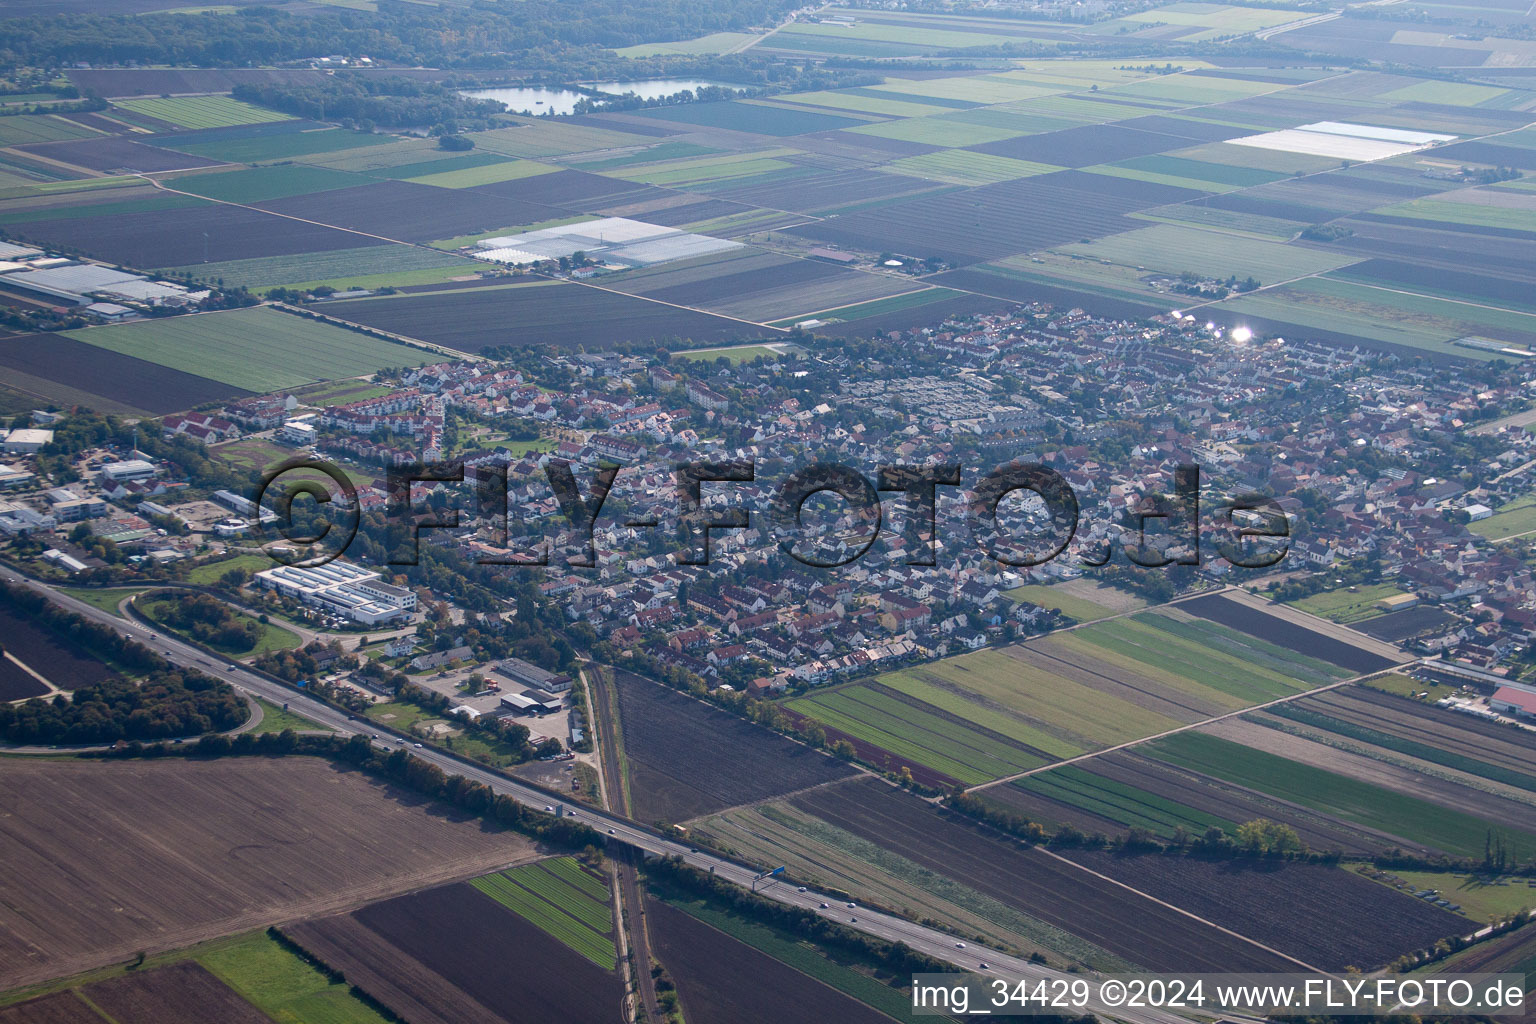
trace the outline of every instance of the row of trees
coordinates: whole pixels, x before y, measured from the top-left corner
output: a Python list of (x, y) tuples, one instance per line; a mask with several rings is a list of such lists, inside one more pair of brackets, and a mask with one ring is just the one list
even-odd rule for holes
[(230, 652), (246, 652), (255, 648), (264, 633), (260, 622), (237, 614), (225, 603), (205, 594), (162, 590), (146, 595), (146, 601), (153, 610), (154, 617), (167, 626), (207, 646)]
[(494, 127), (493, 117), (502, 111), (502, 104), (494, 101), (469, 99), (436, 83), (395, 76), (340, 75), (312, 81), (236, 85), (233, 97), (313, 120), (348, 120), (363, 126), (410, 127), (452, 122), (460, 131)]

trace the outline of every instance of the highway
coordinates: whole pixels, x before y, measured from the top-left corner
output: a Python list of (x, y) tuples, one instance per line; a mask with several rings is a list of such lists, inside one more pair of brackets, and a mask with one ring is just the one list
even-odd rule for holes
[[(849, 906), (833, 897), (776, 882), (756, 885), (762, 896), (808, 910), (866, 934), (898, 942), (967, 971), (989, 973), (1012, 980), (1027, 979), (1033, 981), (1082, 978), (966, 941), (962, 950), (960, 940), (941, 931), (886, 914)], [(229, 661), (204, 652), (165, 633), (99, 609), (8, 568), (2, 573), (7, 581), (32, 588), (68, 610), (117, 630), (182, 666), (196, 668), (342, 734), (376, 735), (374, 726)], [(585, 806), (575, 809), (566, 802), (567, 815), (616, 840), (655, 856), (678, 856), (692, 866), (744, 887), (753, 888), (757, 872), (717, 855), (663, 837), (624, 818)], [(543, 810), (561, 803), (558, 798), (444, 751), (419, 746), (383, 732), (374, 743), (384, 749), (409, 748), (412, 754), (445, 770), (481, 783), (528, 806)], [(1190, 1024), (1186, 1018), (1163, 1010), (1090, 1007), (1093, 1013), (1134, 1024)]]

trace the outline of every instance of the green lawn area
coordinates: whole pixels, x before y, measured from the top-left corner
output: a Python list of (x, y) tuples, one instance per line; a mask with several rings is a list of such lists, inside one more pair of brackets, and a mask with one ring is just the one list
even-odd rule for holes
[(269, 557), (259, 554), (247, 553), (216, 561), (206, 562), (193, 567), (188, 571), (186, 578), (187, 582), (205, 586), (218, 584), (224, 574), (234, 569), (241, 569), (253, 573), (276, 567), (276, 563)]
[(1435, 847), (1455, 856), (1473, 858), (1482, 856), (1487, 831), (1492, 828), (1522, 849), (1536, 848), (1536, 835), (1366, 782), (1213, 736), (1191, 730), (1154, 741), (1141, 749), (1157, 759), (1327, 813), (1342, 819)]
[(70, 331), (65, 335), (92, 345), (209, 378), (253, 392), (264, 393), (320, 381), (361, 375), (389, 367), (421, 365), (429, 360), (428, 353), (357, 332), (259, 306), (241, 309), (179, 316)]
[(122, 599), (144, 592), (147, 588), (142, 587), (108, 588), (80, 588), (64, 587), (61, 591), (99, 609), (115, 615), (118, 614), (118, 605)]
[(1387, 872), (1412, 886), (1414, 890), (1439, 889), (1441, 897), (1461, 906), (1464, 915), (1482, 924), (1528, 909), (1536, 908), (1536, 889), (1526, 885), (1526, 879), (1518, 877), (1485, 878), (1462, 873), (1398, 870), (1394, 869)]
[(303, 156), (383, 145), (397, 141), (393, 136), (358, 132), (337, 128), (202, 142), (196, 141), (175, 146), (179, 151), (233, 163), (254, 164)]
[(728, 359), (733, 366), (747, 362), (760, 357), (775, 358), (779, 354), (767, 346), (757, 345), (695, 350), (672, 353), (672, 358), (703, 362), (713, 362), (722, 357)]
[(1469, 530), (1490, 540), (1501, 540), (1536, 530), (1536, 498), (1521, 498), (1502, 506), (1489, 518), (1468, 524)]
[[(244, 660), (257, 658), (273, 652), (293, 649), (301, 646), (303, 641), (299, 635), (273, 622), (263, 623), (257, 622), (260, 629), (259, 637), (254, 647), (248, 650), (239, 650), (209, 642), (203, 642), (205, 646), (227, 656)], [(168, 610), (168, 599), (147, 602), (143, 601), (135, 603), (139, 610), (169, 631), (183, 636), (185, 632), (165, 625), (164, 613)], [(232, 614), (241, 621), (251, 621), (251, 617), (232, 610)]]
[(1080, 622), (1086, 622), (1108, 617), (1114, 614), (1112, 609), (1087, 599), (1067, 593), (1058, 586), (1035, 584), (1029, 584), (1006, 592), (1005, 596), (1016, 602), (1026, 601), (1045, 608), (1056, 610)]
[(249, 731), (254, 735), (269, 733), (279, 733), (288, 729), (298, 731), (331, 731), (330, 729), (258, 697), (257, 702), (262, 707), (263, 720)]
[(543, 175), (560, 169), (553, 166), (525, 160), (508, 160), (497, 163), (438, 171), (405, 179), (415, 183), (447, 188), (466, 188)]
[(263, 932), (255, 932), (224, 946), (204, 952), (195, 957), (200, 964), (279, 1024), (388, 1024), (387, 1019), (352, 994), (350, 984), (333, 981)]
[(1376, 607), (1377, 602), (1404, 592), (1394, 584), (1376, 584), (1342, 589), (1315, 594), (1290, 603), (1296, 608), (1341, 624), (1353, 623), (1382, 614), (1382, 609)]
[(1417, 694), (1428, 691), (1432, 699), (1449, 694), (1454, 688), (1448, 687), (1442, 688), (1437, 684), (1427, 681), (1419, 681), (1398, 673), (1390, 673), (1365, 680), (1358, 684), (1384, 692), (1415, 699)]
[(1120, 823), (1128, 828), (1143, 827), (1168, 838), (1180, 827), (1192, 834), (1200, 834), (1213, 825), (1235, 835), (1237, 824), (1198, 808), (1155, 794), (1132, 785), (1108, 779), (1076, 765), (1066, 765), (1016, 781), (1012, 784), (1023, 790), (1071, 805)]

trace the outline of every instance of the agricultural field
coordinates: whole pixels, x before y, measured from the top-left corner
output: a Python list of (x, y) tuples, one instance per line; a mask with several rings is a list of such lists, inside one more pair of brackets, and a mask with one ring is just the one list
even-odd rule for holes
[[(618, 1011), (624, 985), (612, 969), (604, 969), (466, 882), (378, 902), (346, 915), (290, 926), (284, 932), (310, 954), (345, 976), (401, 1018), (420, 1024), (531, 1024), (553, 1020), (601, 1020)], [(516, 969), (509, 969), (509, 957), (515, 958)]]
[(110, 666), (42, 626), (9, 610), (0, 610), (0, 633), (4, 638), (4, 655), (0, 670), (0, 701), (11, 701), (39, 695), (49, 690), (37, 680), (39, 675), (57, 689), (71, 691), (83, 685), (98, 682), (114, 674)]
[(1527, 804), (1362, 755), (1354, 754), (1250, 723), (1221, 727), (1221, 735), (1205, 732), (1186, 732), (1149, 743), (1145, 753), (1167, 764), (1306, 808), (1382, 835), (1402, 837), (1405, 847), (1442, 852), (1458, 857), (1480, 857), (1490, 827), (1524, 849), (1536, 848), (1536, 815)]
[[(340, 301), (326, 304), (327, 315), (471, 354), (488, 347), (545, 344), (571, 350), (599, 336), (605, 344), (682, 338), (707, 343), (762, 338), (770, 329), (585, 286), (560, 282), (536, 282), (526, 284)], [(331, 376), (350, 375), (379, 367), (371, 366)]]
[(1145, 601), (1124, 591), (1083, 579), (1063, 583), (1044, 585), (1037, 584), (1021, 586), (1007, 592), (1006, 596), (1015, 601), (1024, 601), (1057, 611), (1081, 622), (1088, 622), (1145, 607)]
[(277, 286), (303, 291), (326, 285), (342, 291), (349, 287), (377, 288), (386, 285), (398, 286), (451, 281), (458, 278), (471, 279), (484, 268), (461, 257), (422, 247), (401, 245), (381, 245), (288, 256), (259, 258), (165, 268), (161, 272), (192, 275), (197, 280), (233, 287), (246, 287), (261, 294)]
[(832, 894), (868, 904), (898, 909), (918, 919), (929, 918), (946, 921), (963, 933), (986, 936), (988, 941), (1101, 970), (1129, 970), (1129, 965), (1089, 942), (1034, 917), (862, 837), (795, 808), (784, 799), (752, 807), (739, 808), (692, 823), (691, 834), (764, 869), (785, 865), (788, 878)]
[(176, 370), (198, 369), (215, 380), (256, 394), (304, 384), (373, 372), (388, 366), (417, 365), (428, 361), (428, 354), (343, 328), (276, 311), (268, 307), (251, 308), (71, 331), (65, 337), (105, 350), (139, 358)]
[(5, 367), (6, 386), (38, 399), (65, 405), (79, 404), (105, 412), (162, 415), (209, 402), (250, 396), (254, 392), (126, 353), (110, 351), (58, 334), (37, 334), (0, 339), (0, 367)]
[(288, 120), (289, 115), (221, 95), (162, 98), (121, 99), (115, 104), (119, 108), (150, 116), (182, 128), (203, 129)]
[(827, 787), (791, 798), (793, 806), (1033, 917), (1066, 930), (1143, 969), (1155, 971), (1244, 970), (1262, 971), (1295, 969), (1294, 963), (1238, 936), (1225, 933), (1142, 896), (1130, 893), (1047, 851), (1010, 843), (878, 780), (865, 779)]
[[(7, 871), (0, 893), (14, 912), (0, 929), (0, 986), (7, 989), (128, 960), (137, 950), (159, 951), (483, 872), (532, 856), (525, 841), (407, 793), (309, 758), (109, 763), (5, 760), (0, 769), (14, 829), (0, 839)], [(92, 911), (106, 904), (123, 910), (105, 917)], [(61, 874), (57, 864), (68, 861), (74, 870)]]
[(786, 702), (786, 710), (814, 719), (829, 730), (829, 738), (848, 738), (863, 757), (888, 771), (906, 767), (925, 785), (977, 784), (1020, 774), (1077, 754), (1162, 733), (1199, 720), (1342, 680), (1352, 674), (1350, 668), (1166, 607), (1059, 632), (1004, 649), (983, 651), (882, 675), (873, 680), (826, 689)]
[(917, 1020), (908, 1007), (911, 999), (899, 990), (843, 966), (764, 927), (699, 907), (681, 908), (654, 898), (646, 903), (647, 924), (657, 956), (677, 984), (680, 1003), (687, 1020), (699, 1024), (774, 1024), (783, 1020), (846, 1021), (850, 1024), (886, 1024), (891, 1020)]
[(1340, 624), (1351, 624), (1379, 616), (1382, 610), (1376, 606), (1380, 601), (1404, 593), (1399, 587), (1391, 584), (1379, 584), (1360, 587), (1352, 586), (1343, 590), (1327, 591), (1309, 596), (1290, 603), (1293, 607)]
[(572, 858), (557, 858), (474, 879), (470, 884), (490, 898), (523, 917), (604, 970), (613, 970), (617, 956), (613, 934), (613, 909), (606, 877), (593, 873)]
[(1498, 508), (1493, 516), (1467, 525), (1469, 530), (1490, 540), (1504, 540), (1523, 535), (1536, 531), (1536, 499), (1522, 498), (1510, 502)]
[[(635, 819), (644, 822), (677, 822), (851, 776), (854, 769), (825, 755), (637, 675), (615, 669), (618, 716), (628, 789)], [(698, 772), (700, 763), (714, 766), (709, 773)]]
[(1404, 952), (1431, 947), (1442, 938), (1467, 934), (1471, 929), (1463, 918), (1404, 894), (1386, 891), (1349, 870), (1334, 865), (1253, 861), (1215, 861), (1187, 855), (1119, 854), (1098, 850), (1076, 850), (1065, 853), (1068, 859), (1302, 961), (1316, 969), (1337, 972), (1351, 965), (1367, 970), (1387, 964)]

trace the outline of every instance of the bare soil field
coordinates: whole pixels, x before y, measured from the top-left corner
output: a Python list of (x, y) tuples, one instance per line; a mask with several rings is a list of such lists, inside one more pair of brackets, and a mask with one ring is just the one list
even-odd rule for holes
[(82, 685), (99, 681), (115, 674), (107, 664), (83, 652), (76, 646), (63, 641), (52, 632), (6, 609), (0, 609), (0, 639), (5, 650), (50, 680), (61, 689), (71, 690)]
[(785, 1021), (851, 1024), (889, 1024), (890, 1018), (657, 899), (646, 903), (647, 920), (655, 954), (675, 980), (686, 1019), (692, 1024), (780, 1024)]
[(402, 181), (388, 181), (262, 202), (259, 207), (273, 212), (402, 241), (422, 242), (523, 223), (534, 223), (564, 216), (564, 211), (548, 205), (481, 194), (472, 189), (446, 189)]
[(14, 1005), (0, 1010), (0, 1024), (106, 1024), (105, 1020), (97, 1014), (72, 991), (65, 991)]
[(616, 973), (603, 970), (468, 884), (456, 884), (392, 899), (340, 917), (302, 924), (285, 930), (295, 941), (413, 1024), (542, 1024), (551, 1020), (596, 1021), (617, 1018), (623, 989)]
[(1441, 938), (1472, 931), (1465, 918), (1374, 883), (1348, 870), (1317, 864), (1246, 860), (1212, 861), (1190, 857), (1149, 854), (1121, 856), (1105, 851), (1078, 850), (1065, 853), (1073, 861), (1326, 970), (1336, 971), (1350, 965), (1369, 970), (1409, 951), (1432, 946)]
[(57, 382), (64, 387), (99, 395), (108, 400), (159, 415), (211, 402), (247, 396), (251, 393), (214, 380), (55, 334), (36, 334), (0, 341), (0, 367)]
[(681, 309), (601, 289), (566, 283), (512, 287), (481, 287), (454, 294), (431, 293), (326, 303), (326, 314), (474, 354), (489, 346), (550, 345), (565, 349), (602, 347), (616, 342), (687, 338), (704, 345), (780, 334), (767, 329), (688, 309)]
[(1133, 963), (1153, 971), (1267, 971), (1295, 969), (1295, 963), (1183, 915), (1148, 898), (1106, 882), (1045, 853), (996, 836), (961, 817), (945, 813), (880, 781), (860, 780), (803, 794), (790, 801), (797, 807), (1032, 916), (1080, 936)]
[[(1398, 642), (1448, 625), (1455, 620), (1451, 615), (1437, 608), (1421, 607), (1387, 614), (1357, 623), (1354, 627), (1361, 632), (1387, 642)], [(1481, 280), (1488, 280), (1480, 275), (1475, 275)]]
[(160, 951), (251, 928), (345, 909), (413, 888), (466, 877), (534, 857), (530, 844), (517, 834), (492, 829), (420, 797), (316, 759), (297, 758), (240, 758), (213, 762), (147, 761), (109, 763), (0, 761), (0, 861), (8, 868), (0, 881), (0, 989), (29, 984), (126, 960), (139, 950)]
[(152, 172), (216, 166), (219, 161), (172, 151), (122, 138), (107, 137), (103, 138), (40, 144), (26, 147), (24, 151), (42, 157), (101, 172), (109, 172), (125, 169), (142, 172)]
[(266, 1024), (267, 1018), (200, 965), (192, 961), (183, 962), (143, 973), (131, 973), (87, 986), (82, 990), (84, 995), (118, 1024), (206, 1024), (212, 1020), (222, 1024)]
[(43, 245), (76, 249), (109, 262), (140, 268), (158, 268), (345, 249), (379, 244), (376, 238), (264, 213), (258, 210), (211, 203), (197, 206), (103, 217), (75, 217), (27, 222), (9, 228), (12, 236)]
[(1321, 659), (1360, 674), (1381, 671), (1406, 659), (1391, 646), (1354, 633), (1341, 627), (1332, 627), (1323, 620), (1309, 617), (1303, 626), (1300, 614), (1280, 606), (1264, 607), (1262, 600), (1241, 591), (1201, 596), (1178, 602), (1176, 606), (1179, 610), (1210, 620), (1297, 652)]
[(634, 817), (639, 821), (676, 823), (848, 777), (856, 773), (849, 765), (632, 673), (614, 669), (621, 735), (629, 774)]
[(15, 701), (42, 695), (48, 692), (48, 688), (28, 672), (8, 658), (0, 656), (0, 703)]

